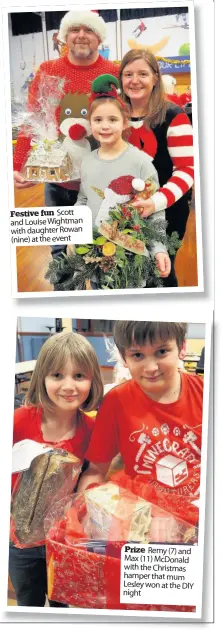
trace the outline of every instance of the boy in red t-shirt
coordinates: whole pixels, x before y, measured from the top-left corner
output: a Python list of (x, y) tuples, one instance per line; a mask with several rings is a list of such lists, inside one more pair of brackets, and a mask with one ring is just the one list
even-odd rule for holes
[(200, 480), (203, 381), (199, 377), (182, 372), (178, 367), (180, 358), (185, 355), (185, 337), (187, 330), (187, 323), (117, 321), (114, 328), (114, 340), (126, 366), (129, 370), (132, 378), (109, 391), (104, 399), (97, 417), (94, 430), (86, 456), (91, 463), (89, 468), (81, 480), (78, 488), (83, 491), (93, 480), (94, 475), (100, 473), (102, 482), (114, 456), (120, 452), (125, 466), (125, 472), (132, 481), (132, 489), (145, 483), (150, 500), (155, 497), (155, 503), (162, 507), (175, 507), (181, 518), (186, 516), (185, 506), (198, 499)]

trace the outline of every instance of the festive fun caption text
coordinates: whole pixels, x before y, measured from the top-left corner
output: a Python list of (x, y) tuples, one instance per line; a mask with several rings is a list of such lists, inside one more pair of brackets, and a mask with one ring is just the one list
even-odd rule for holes
[(182, 605), (193, 606), (197, 604), (198, 576), (198, 562), (199, 550), (197, 546), (182, 545), (152, 544), (137, 545), (133, 543), (124, 545), (121, 551), (121, 576), (120, 599), (121, 603), (172, 605)]
[(11, 244), (20, 246), (41, 245), (62, 245), (75, 243), (79, 244), (92, 243), (92, 216), (90, 208), (86, 206), (80, 206), (70, 207), (27, 208), (21, 208), (13, 210), (10, 214)]

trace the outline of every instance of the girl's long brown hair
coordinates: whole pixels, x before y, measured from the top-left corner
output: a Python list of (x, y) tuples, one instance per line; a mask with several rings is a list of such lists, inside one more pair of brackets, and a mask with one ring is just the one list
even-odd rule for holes
[(146, 49), (142, 49), (138, 50), (130, 50), (124, 56), (120, 65), (119, 80), (121, 91), (121, 99), (130, 106), (131, 105), (130, 100), (123, 92), (122, 77), (123, 71), (128, 64), (143, 58), (155, 76), (157, 80), (147, 103), (147, 108), (144, 123), (148, 129), (164, 122), (166, 117), (166, 112), (169, 106), (169, 102), (166, 100), (165, 95), (164, 87), (158, 63), (154, 54), (150, 51)]
[(42, 406), (45, 410), (54, 411), (54, 405), (49, 398), (45, 386), (45, 379), (48, 375), (58, 371), (63, 368), (66, 362), (70, 359), (78, 370), (84, 372), (88, 377), (92, 379), (90, 391), (88, 398), (82, 405), (82, 409), (87, 412), (88, 411), (96, 410), (103, 397), (103, 385), (101, 377), (99, 365), (95, 350), (85, 337), (78, 333), (68, 332), (65, 331), (60, 333), (55, 334), (47, 339), (40, 350), (27, 394), (25, 398), (25, 406)]

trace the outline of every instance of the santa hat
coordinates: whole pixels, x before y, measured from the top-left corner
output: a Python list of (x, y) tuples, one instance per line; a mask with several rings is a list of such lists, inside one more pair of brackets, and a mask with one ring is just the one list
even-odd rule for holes
[(66, 42), (67, 33), (71, 27), (81, 25), (89, 27), (97, 35), (102, 43), (106, 36), (106, 26), (103, 18), (98, 15), (96, 11), (70, 11), (65, 14), (61, 21), (58, 37), (60, 42)]
[(135, 191), (139, 192), (143, 191), (145, 187), (145, 183), (142, 179), (138, 178), (134, 178), (133, 176), (129, 175), (125, 175), (111, 181), (108, 187), (110, 189), (114, 192), (119, 195), (130, 195), (135, 194)]

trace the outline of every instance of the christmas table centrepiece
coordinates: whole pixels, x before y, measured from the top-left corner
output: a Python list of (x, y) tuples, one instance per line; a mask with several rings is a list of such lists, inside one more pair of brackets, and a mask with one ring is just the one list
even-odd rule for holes
[(44, 529), (43, 525), (44, 519), (48, 511), (54, 503), (73, 491), (76, 485), (82, 466), (82, 462), (72, 454), (58, 448), (54, 449), (52, 448), (49, 452), (39, 455), (33, 459), (30, 467), (19, 474), (13, 489), (11, 511), (12, 539), (17, 547), (27, 547), (36, 546), (44, 543)]
[(50, 262), (45, 277), (53, 284), (56, 291), (69, 291), (89, 289), (93, 288), (100, 289), (118, 289), (146, 287), (162, 287), (162, 282), (154, 258), (150, 255), (152, 243), (156, 241), (163, 243), (166, 247), (170, 255), (174, 255), (181, 244), (175, 231), (169, 238), (166, 234), (166, 222), (157, 218), (152, 222), (146, 219), (142, 219), (138, 211), (129, 204), (117, 204), (116, 209), (109, 211), (108, 220), (104, 221), (99, 228), (93, 228), (93, 243), (84, 245), (77, 245), (70, 250), (68, 255), (64, 254), (60, 259), (55, 259)]
[[(186, 519), (182, 520), (169, 511), (161, 509), (154, 504), (111, 481), (96, 487), (87, 489), (84, 495), (68, 498), (65, 506), (65, 500), (54, 505), (45, 520), (46, 549), (48, 580), (48, 595), (51, 599), (78, 607), (84, 608), (154, 610), (155, 606), (147, 605), (120, 604), (120, 559), (122, 546), (128, 542), (148, 543), (157, 542), (162, 543), (190, 545), (197, 543), (197, 530), (195, 525)], [(165, 606), (158, 606), (158, 610), (166, 610)]]

